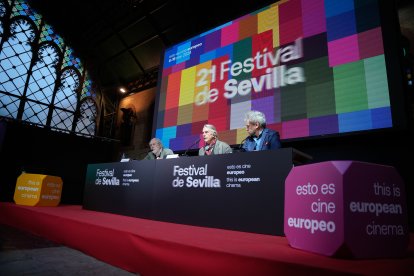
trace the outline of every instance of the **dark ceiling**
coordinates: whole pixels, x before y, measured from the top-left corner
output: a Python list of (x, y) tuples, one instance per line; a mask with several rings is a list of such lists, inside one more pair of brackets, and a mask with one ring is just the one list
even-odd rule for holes
[(218, 25), (222, 24), (274, 2), (276, 0), (242, 1), (220, 1), (216, 0), (204, 1), (198, 1), (138, 0), (73, 0), (64, 2), (53, 0), (29, 0), (29, 4), (45, 18), (75, 51), (78, 56), (85, 61), (90, 72), (100, 83), (101, 87), (108, 90), (142, 79), (156, 77), (161, 57), (164, 49)]
[[(256, 10), (276, 1), (276, 0), (239, 1), (231, 0), (190, 1), (146, 0), (73, 0), (64, 2), (53, 0), (29, 0), (29, 4), (41, 14), (49, 24), (53, 26), (56, 30), (85, 62), (94, 79), (99, 81), (101, 88), (114, 91), (116, 87), (129, 85), (131, 89), (138, 89), (132, 83), (150, 78), (156, 79), (159, 63), (164, 49), (209, 29), (234, 19), (246, 13)], [(408, 27), (408, 31), (414, 32), (413, 19), (413, 6), (412, 1), (400, 0), (398, 2), (401, 24)]]

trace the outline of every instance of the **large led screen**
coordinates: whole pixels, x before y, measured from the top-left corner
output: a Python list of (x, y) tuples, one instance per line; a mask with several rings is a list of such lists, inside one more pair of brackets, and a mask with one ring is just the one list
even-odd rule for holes
[(219, 133), (219, 138), (232, 145), (240, 143), (246, 136), (244, 113), (249, 110), (260, 110), (266, 115), (267, 127), (277, 130), (282, 140), (377, 129), (392, 127), (391, 109), (378, 2), (374, 0), (290, 0), (275, 3), (192, 38), (168, 49), (164, 53), (155, 118), (155, 135), (161, 139), (165, 146), (177, 151), (186, 149), (200, 137), (203, 125), (207, 123), (215, 125)]

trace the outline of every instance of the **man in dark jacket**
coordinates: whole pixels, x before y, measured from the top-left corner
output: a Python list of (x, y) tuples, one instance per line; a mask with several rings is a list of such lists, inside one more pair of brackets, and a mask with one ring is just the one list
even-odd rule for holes
[(281, 148), (280, 136), (278, 132), (268, 128), (266, 128), (266, 120), (265, 116), (262, 112), (256, 111), (250, 111), (245, 114), (246, 130), (249, 136), (246, 139), (242, 147), (243, 151), (257, 151), (275, 149)]

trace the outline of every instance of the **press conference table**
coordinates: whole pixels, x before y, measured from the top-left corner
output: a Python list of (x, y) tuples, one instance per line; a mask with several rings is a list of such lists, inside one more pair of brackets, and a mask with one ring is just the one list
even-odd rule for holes
[(83, 209), (92, 210), (163, 221), (200, 226), (275, 235), (283, 235), (284, 196), (284, 182), (293, 165), (293, 160), (297, 152), (292, 148), (283, 148), (276, 150), (253, 152), (239, 152), (230, 154), (207, 156), (182, 157), (174, 159), (153, 160), (92, 164), (88, 165), (84, 194)]

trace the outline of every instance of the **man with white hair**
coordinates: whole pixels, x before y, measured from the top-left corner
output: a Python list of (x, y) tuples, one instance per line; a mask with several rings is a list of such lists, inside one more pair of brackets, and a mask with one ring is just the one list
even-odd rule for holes
[(203, 139), (205, 143), (205, 146), (199, 149), (199, 156), (208, 155), (214, 155), (221, 154), (232, 153), (232, 150), (230, 146), (226, 143), (222, 141), (218, 140), (218, 134), (216, 129), (214, 125), (209, 124), (205, 124), (202, 131)]
[(174, 154), (172, 150), (167, 148), (164, 148), (162, 143), (160, 139), (158, 138), (152, 138), (149, 144), (151, 150), (144, 159), (165, 159), (167, 155), (172, 155)]
[(282, 148), (281, 147), (280, 137), (278, 132), (268, 128), (266, 128), (266, 120), (265, 116), (262, 112), (258, 111), (250, 111), (245, 114), (245, 118), (246, 130), (249, 136), (246, 139), (242, 147), (243, 151), (259, 151), (266, 150)]

